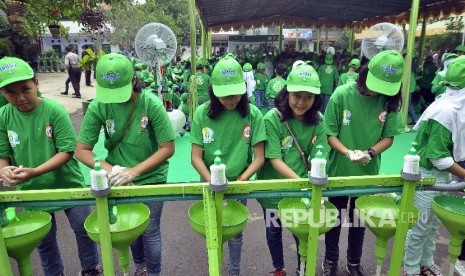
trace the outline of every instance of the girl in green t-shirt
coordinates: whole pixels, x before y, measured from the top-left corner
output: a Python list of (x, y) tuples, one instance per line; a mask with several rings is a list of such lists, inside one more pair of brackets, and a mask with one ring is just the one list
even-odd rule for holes
[[(267, 138), (265, 153), (266, 160), (264, 166), (258, 174), (258, 179), (291, 179), (306, 178), (308, 174), (307, 162), (303, 162), (300, 151), (296, 144), (298, 143), (307, 158), (316, 154), (316, 145), (320, 144), (328, 148), (323, 118), (319, 111), (322, 102), (320, 92), (320, 83), (318, 75), (313, 66), (302, 64), (295, 67), (290, 73), (287, 80), (287, 87), (280, 91), (275, 99), (276, 109), (272, 109), (264, 116)], [(266, 228), (266, 237), (274, 268), (273, 275), (285, 275), (283, 254), (282, 233), (281, 221), (278, 217), (278, 204), (281, 198), (258, 199), (263, 209)], [(285, 123), (287, 123), (292, 133), (286, 128)], [(298, 246), (298, 238), (294, 237)], [(300, 268), (300, 259), (298, 255), (298, 260)]]
[[(12, 57), (4, 57), (0, 62), (0, 87), (3, 95), (9, 103), (0, 109), (0, 173), (4, 183), (13, 186), (20, 190), (34, 190), (76, 188), (84, 188), (84, 180), (80, 171), (77, 160), (73, 156), (76, 139), (73, 126), (66, 110), (58, 103), (49, 99), (38, 97), (39, 83), (31, 67), (23, 60)], [(97, 269), (99, 258), (96, 244), (88, 237), (84, 228), (84, 221), (90, 213), (90, 206), (77, 206), (69, 208), (49, 208), (43, 210), (49, 212), (52, 217), (52, 226), (50, 231), (37, 247), (45, 275), (64, 275), (64, 268), (56, 236), (57, 226), (54, 212), (63, 209), (73, 230), (76, 237), (79, 257), (82, 269), (79, 275), (102, 275), (101, 269)]]
[[(402, 76), (404, 69), (404, 58), (396, 51), (389, 50), (378, 53), (370, 61), (368, 65), (361, 68), (357, 82), (350, 84), (339, 86), (330, 98), (325, 114), (325, 122), (328, 139), (331, 150), (329, 154), (328, 173), (329, 177), (344, 176), (378, 175), (381, 163), (380, 154), (389, 148), (392, 144), (395, 136), (403, 132), (402, 123), (402, 117), (399, 111), (400, 105), (400, 89)], [(341, 196), (342, 197), (330, 197), (329, 201), (335, 205), (339, 212), (339, 222), (342, 214), (349, 212), (349, 223), (354, 226), (349, 228), (346, 268), (350, 275), (365, 275), (360, 264), (363, 246), (365, 228), (357, 226), (361, 224), (355, 220), (354, 211), (356, 197)], [(323, 270), (325, 275), (336, 275), (337, 265), (339, 257), (339, 242), (341, 230), (341, 225), (337, 225), (324, 235), (326, 248)], [(349, 201), (349, 210), (346, 209)]]
[[(217, 149), (222, 151), (221, 159), (226, 166), (226, 178), (231, 181), (238, 181), (249, 180), (264, 164), (264, 143), (266, 136), (262, 113), (257, 107), (249, 103), (241, 66), (229, 53), (217, 63), (212, 73), (212, 90), (210, 90), (210, 101), (201, 105), (196, 109), (191, 127), (191, 140), (192, 144), (191, 163), (204, 181), (210, 182), (210, 172), (209, 168), (213, 163), (215, 157), (214, 153)], [(242, 243), (242, 232), (228, 241), (229, 253), (229, 275), (240, 275), (240, 263)]]
[[(102, 125), (105, 133), (105, 147), (108, 151), (108, 155), (105, 161), (100, 161), (103, 168), (109, 173), (108, 179), (111, 186), (128, 185), (140, 185), (165, 183), (167, 179), (168, 165), (167, 161), (174, 153), (174, 141), (175, 135), (162, 101), (156, 95), (150, 92), (142, 91), (142, 83), (133, 71), (130, 61), (124, 56), (117, 54), (108, 54), (99, 59), (96, 69), (97, 77), (97, 97), (91, 102), (86, 113), (81, 127), (75, 152), (78, 159), (87, 166), (93, 168), (95, 164), (93, 149), (99, 138)], [(159, 275), (161, 270), (162, 244), (160, 229), (160, 219), (162, 214), (163, 202), (155, 202), (146, 204), (150, 209), (150, 222), (146, 231), (131, 244), (131, 249), (134, 262), (136, 266), (136, 275)]]

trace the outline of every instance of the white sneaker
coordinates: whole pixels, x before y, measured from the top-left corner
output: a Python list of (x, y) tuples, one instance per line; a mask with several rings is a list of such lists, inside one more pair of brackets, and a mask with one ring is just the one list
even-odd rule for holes
[(460, 276), (465, 276), (465, 261), (461, 260), (457, 260), (456, 264), (455, 265), (455, 272)]

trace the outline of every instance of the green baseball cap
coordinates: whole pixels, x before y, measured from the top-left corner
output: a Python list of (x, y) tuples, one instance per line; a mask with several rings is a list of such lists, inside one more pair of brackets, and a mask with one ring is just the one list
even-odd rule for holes
[(233, 53), (228, 53), (226, 56), (219, 60), (214, 69), (212, 73), (212, 84), (213, 92), (216, 97), (221, 97), (235, 95), (243, 95), (246, 91), (246, 87), (245, 82), (243, 78), (242, 69), (239, 63), (235, 59)]
[(265, 70), (265, 64), (261, 62), (260, 61), (257, 65), (257, 70)]
[(105, 55), (99, 59), (96, 67), (97, 83), (96, 95), (98, 100), (103, 103), (122, 103), (127, 101), (130, 99), (132, 92), (132, 82), (134, 71), (131, 63), (129, 59), (122, 55), (114, 53)]
[(252, 69), (253, 69), (251, 64), (249, 63), (245, 63), (243, 66), (243, 71), (246, 72), (252, 71)]
[(356, 58), (355, 58), (351, 60), (349, 64), (350, 67), (359, 68), (361, 64), (360, 60)]
[(449, 65), (445, 76), (445, 84), (449, 87), (455, 90), (459, 90), (465, 88), (465, 56), (460, 56), (452, 61)]
[(311, 93), (316, 94), (320, 94), (320, 89), (321, 85), (319, 77), (315, 69), (311, 66), (307, 64), (302, 64), (295, 67), (289, 74), (287, 81), (287, 88), (288, 92), (302, 92), (302, 91)]
[(370, 61), (368, 65), (368, 73), (366, 83), (367, 88), (375, 92), (389, 96), (392, 96), (398, 93), (401, 85), (401, 82), (404, 69), (404, 60), (401, 54), (394, 50), (386, 50), (375, 55)]
[(29, 80), (34, 78), (34, 72), (28, 63), (21, 59), (14, 57), (5, 57), (0, 60), (0, 89), (12, 83), (20, 81)]
[(187, 93), (183, 93), (181, 96), (181, 101), (185, 102), (188, 98), (188, 94)]
[(459, 45), (454, 49), (454, 52), (464, 52), (465, 54), (465, 45), (461, 45), (463, 44)]

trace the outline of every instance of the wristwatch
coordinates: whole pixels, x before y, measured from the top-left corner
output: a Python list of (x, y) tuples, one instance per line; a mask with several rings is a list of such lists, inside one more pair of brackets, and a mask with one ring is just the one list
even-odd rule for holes
[(374, 149), (371, 148), (367, 150), (368, 153), (371, 159), (376, 155), (376, 151), (375, 153)]

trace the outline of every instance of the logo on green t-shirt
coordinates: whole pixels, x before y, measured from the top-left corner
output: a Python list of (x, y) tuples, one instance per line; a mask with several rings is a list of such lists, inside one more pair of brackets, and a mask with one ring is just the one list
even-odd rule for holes
[(14, 148), (18, 145), (20, 144), (19, 138), (17, 133), (14, 131), (8, 130), (7, 133), (10, 144), (12, 148)]
[(115, 131), (114, 120), (112, 119), (107, 119), (105, 123), (106, 130), (109, 135), (113, 135), (111, 134), (115, 133)]
[(343, 111), (343, 124), (346, 125), (350, 125), (350, 121), (351, 113), (350, 111), (346, 109), (346, 110)]
[(196, 79), (196, 84), (200, 86), (202, 86), (204, 83), (204, 81), (202, 77), (200, 76), (199, 75)]
[(242, 133), (243, 136), (245, 140), (249, 140), (251, 135), (251, 127), (252, 126), (248, 125), (244, 127)]
[(203, 143), (205, 144), (212, 143), (214, 140), (214, 131), (211, 129), (207, 127), (203, 128), (202, 127)]
[(140, 125), (141, 129), (145, 131), (146, 130), (149, 123), (148, 118), (148, 116), (147, 115), (143, 115), (141, 118)]
[(381, 125), (384, 125), (386, 118), (387, 113), (386, 111), (382, 111), (378, 116), (378, 120), (380, 121)]
[(327, 66), (325, 70), (325, 73), (329, 75), (330, 74), (332, 73), (332, 69), (331, 66)]
[(51, 125), (48, 125), (45, 129), (45, 134), (48, 140), (52, 140), (53, 138), (53, 129)]
[(281, 150), (287, 150), (291, 148), (293, 144), (293, 138), (291, 136), (288, 136), (284, 137), (281, 141)]
[(273, 84), (273, 89), (274, 91), (279, 92), (282, 90), (283, 86), (281, 82), (277, 82)]

